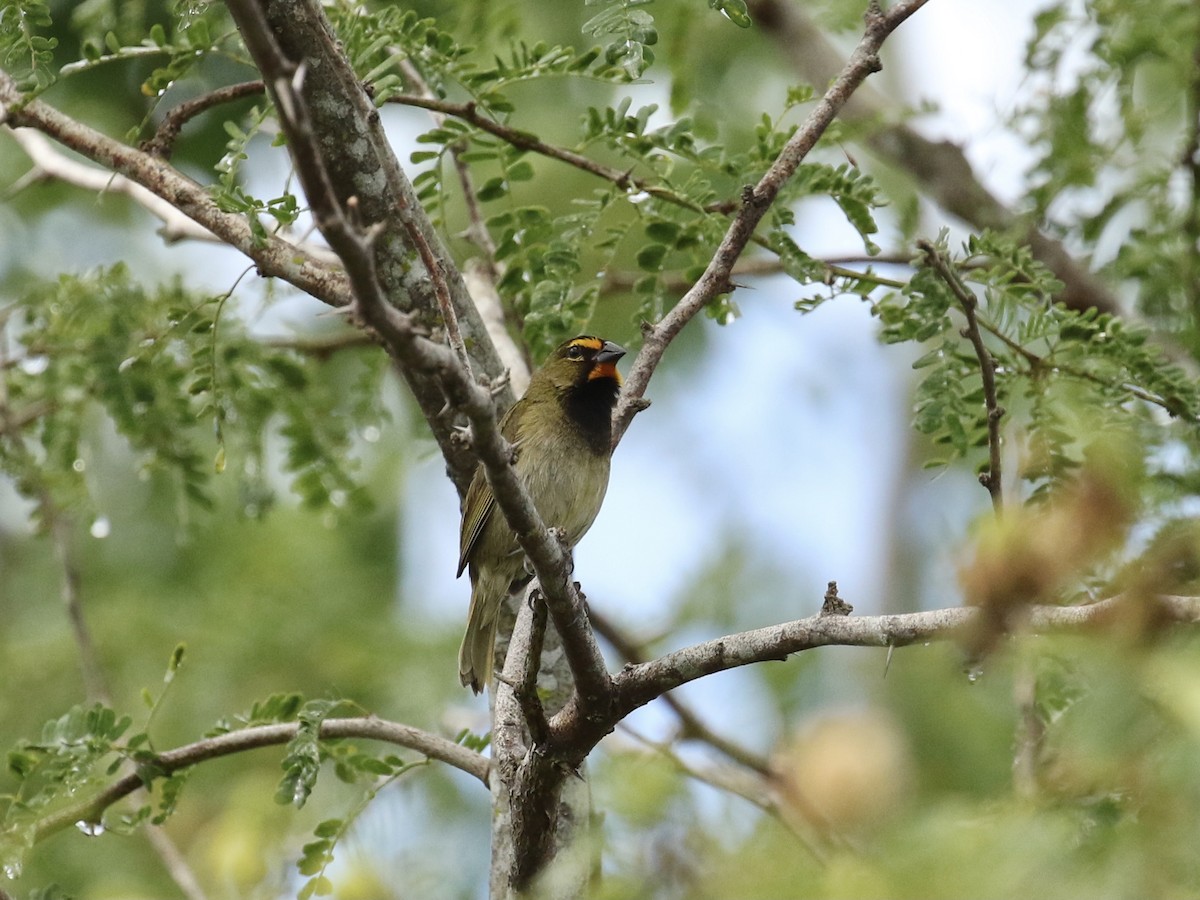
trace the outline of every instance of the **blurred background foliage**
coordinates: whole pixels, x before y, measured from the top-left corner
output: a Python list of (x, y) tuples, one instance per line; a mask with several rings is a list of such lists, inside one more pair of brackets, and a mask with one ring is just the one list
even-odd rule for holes
[[(936, 107), (962, 102), (937, 85), (941, 58), (984, 71), (981, 26), (935, 0), (889, 42), (884, 73), (871, 82), (892, 104), (880, 122), (835, 126), (764, 231), (770, 274), (739, 277), (747, 287), (680, 338), (654, 382), (654, 403), (621, 446), (607, 510), (576, 559), (590, 601), (654, 650), (814, 613), (832, 576), (862, 614), (959, 605), (978, 573), (1046, 571), (1063, 518), (1084, 536), (1045, 600), (1132, 588), (1187, 593), (1196, 579), (1197, 241), (1200, 237), (1195, 3), (1025, 2), (1012, 47), (1011, 94), (984, 98), (990, 119), (972, 132)], [(195, 242), (165, 246), (146, 214), (124, 199), (25, 177), (31, 162), (13, 140), (0, 140), (0, 686), (0, 745), (40, 741), (44, 724), (103, 697), (159, 750), (189, 742), (279, 693), (352, 701), (360, 709), (451, 736), (487, 730), (482, 704), (463, 695), (452, 670), (467, 588), (451, 579), (457, 510), (432, 442), (384, 358), (308, 299), (253, 279), (233, 252)], [(604, 837), (601, 897), (1183, 897), (1196, 895), (1200, 664), (1196, 637), (1137, 619), (1091, 634), (1009, 640), (970, 676), (957, 646), (827, 650), (706, 680), (678, 692), (715, 731), (774, 764), (769, 784), (681, 732), (669, 711), (651, 706), (604, 743), (590, 771)], [(387, 54), (369, 29), (383, 27), (450, 100), (472, 97), (514, 127), (644, 177), (675, 196), (647, 198), (409, 108), (383, 107), (393, 139), (459, 262), (478, 256), (448, 154), (465, 148), (504, 263), (504, 295), (533, 355), (580, 327), (636, 346), (636, 320), (668, 308), (719, 238), (725, 219), (688, 207), (729, 200), (762, 171), (812, 96), (760, 18), (771, 6), (725, 2), (463, 2), (440, 4), (329, 6), (364, 76)], [(313, 873), (298, 866), (325, 819), (353, 817), (326, 872), (337, 897), (481, 897), (486, 872), (489, 797), (467, 777), (438, 765), (403, 771), (363, 808), (378, 780), (343, 783), (328, 764), (304, 810), (274, 803), (283, 749), (270, 747), (197, 766), (165, 828), (209, 898), (295, 896)], [(1, 11), (6, 67), (58, 109), (116, 137), (145, 140), (170, 106), (217, 86), (252, 77), (220, 5), (149, 1), (16, 2)], [(992, 190), (1096, 270), (1135, 324), (1050, 306), (1056, 282), (1004, 233), (966, 239), (989, 224), (947, 219), (911, 174), (858, 149), (859, 136), (900, 121), (961, 142)], [(261, 99), (245, 98), (197, 117), (174, 147), (172, 162), (264, 227), (307, 225)], [(118, 809), (100, 836), (60, 833), (34, 849), (0, 889), (28, 897), (170, 897), (185, 891), (141, 832), (123, 834)], [(937, 240), (982, 297), (1007, 410), (1009, 506), (1032, 497), (1040, 505), (972, 544), (991, 509), (975, 477), (986, 457), (984, 401), (952, 292), (915, 259), (916, 238)], [(843, 56), (858, 35), (862, 3), (831, 0), (804, 8)], [(1089, 508), (1063, 487), (1115, 477), (1120, 500)], [(90, 675), (63, 598), (77, 591), (96, 659)], [(6, 799), (20, 788), (19, 752), (0, 780)], [(1096, 454), (1121, 457), (1114, 469), (1088, 468)], [(377, 76), (377, 100), (405, 85)], [(1042, 536), (1038, 557), (1013, 534)], [(849, 275), (821, 261), (850, 254)], [(178, 645), (183, 664), (163, 682)]]

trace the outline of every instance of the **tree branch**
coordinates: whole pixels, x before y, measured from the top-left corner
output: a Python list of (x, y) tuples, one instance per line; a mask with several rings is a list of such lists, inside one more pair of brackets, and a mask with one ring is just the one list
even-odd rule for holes
[[(346, 267), (353, 294), (352, 312), (376, 332), (407, 373), (436, 390), (440, 402), (464, 414), (470, 422), (472, 445), (492, 487), (495, 499), (533, 566), (563, 646), (578, 691), (588, 703), (606, 711), (611, 700), (611, 683), (601, 654), (588, 624), (582, 596), (570, 579), (570, 563), (565, 549), (546, 527), (511, 465), (512, 449), (499, 432), (492, 391), (476, 382), (447, 344), (431, 341), (414, 315), (391, 306), (380, 282), (377, 251), (385, 225), (378, 221), (363, 228), (358, 224), (363, 208), (356, 195), (344, 199), (334, 187), (328, 154), (323, 153), (306, 86), (309, 76), (308, 68), (290, 63), (252, 0), (231, 0), (229, 4), (274, 97), (299, 175), (320, 230)], [(435, 263), (428, 236), (411, 221), (404, 228), (422, 232), (418, 244)], [(428, 268), (428, 277), (436, 281), (446, 273), (436, 264)]]
[(784, 813), (777, 796), (778, 792), (770, 782), (778, 776), (769, 769), (763, 772), (749, 771), (729, 765), (722, 766), (714, 765), (702, 768), (690, 763), (678, 754), (671, 745), (654, 741), (636, 731), (626, 723), (622, 723), (621, 730), (639, 744), (668, 760), (680, 774), (721, 791), (741, 798), (774, 818), (795, 837), (797, 841), (810, 853), (816, 862), (823, 866), (828, 862), (829, 853), (820, 842), (820, 837), (811, 826), (807, 835)]
[(207, 900), (207, 896), (183, 854), (162, 825), (148, 824), (143, 829), (146, 838), (163, 863), (169, 875), (179, 888), (187, 900)]
[[(35, 838), (36, 842), (79, 821), (97, 822), (108, 807), (146, 785), (143, 774), (168, 775), (204, 761), (262, 747), (287, 743), (296, 736), (300, 723), (285, 723), (252, 727), (205, 739), (156, 755), (143, 766), (141, 771), (127, 774), (94, 796), (57, 811), (36, 823)], [(319, 737), (324, 740), (359, 738), (383, 741), (413, 750), (466, 772), (487, 784), (491, 763), (484, 757), (450, 740), (410, 726), (370, 717), (327, 719), (320, 726)]]
[[(496, 260), (497, 247), (488, 229), (477, 196), (473, 177), (469, 165), (462, 159), (463, 147), (454, 144), (450, 150), (468, 218), (467, 237), (482, 251), (482, 256), (468, 261), (463, 268), (464, 280), (501, 359), (508, 370), (514, 394), (521, 397), (528, 383), (531, 364), (526, 348), (514, 341), (508, 329), (509, 319), (519, 334), (522, 327), (522, 319), (512, 302), (505, 302), (496, 287), (503, 270)], [(421, 97), (432, 99), (436, 96), (410, 58), (404, 56), (397, 66)], [(440, 127), (447, 117), (442, 111), (430, 110), (431, 119)]]
[[(32, 184), (45, 179), (54, 179), (96, 193), (124, 195), (161, 221), (164, 226), (157, 231), (167, 244), (190, 239), (226, 245), (227, 241), (200, 225), (177, 208), (136, 181), (108, 170), (91, 166), (73, 159), (57, 149), (42, 133), (32, 128), (15, 128), (8, 131), (33, 164), (32, 168), (6, 191), (4, 196), (11, 197)], [(295, 248), (292, 255), (306, 257), (313, 263), (331, 267), (338, 266), (338, 261), (327, 247), (305, 243), (288, 242), (286, 235), (276, 232), (274, 236)], [(242, 247), (233, 248), (245, 252)]]
[[(841, 113), (843, 121), (868, 129), (861, 140), (880, 158), (910, 173), (922, 190), (946, 211), (976, 228), (1013, 232), (1023, 235), (1035, 255), (1065, 286), (1058, 299), (1072, 309), (1082, 310), (1093, 307), (1112, 313), (1120, 312), (1120, 303), (1107, 286), (1065, 250), (1060, 242), (1046, 236), (1005, 205), (978, 180), (961, 147), (947, 141), (931, 141), (906, 124), (891, 122), (895, 103), (870, 88), (858, 92)], [(802, 78), (816, 85), (827, 83), (840, 65), (840, 54), (806, 13), (804, 5), (793, 0), (749, 0), (749, 9), (757, 25), (774, 37), (781, 51)]]
[[(536, 586), (531, 586), (523, 602), (526, 607), (518, 614), (509, 648), (514, 660), (513, 670), (519, 679), (511, 685), (522, 710), (522, 716), (529, 733), (529, 738), (534, 747), (545, 742), (548, 735), (548, 725), (545, 709), (538, 694), (537, 684), (539, 668), (543, 651), (548, 615), (547, 607)], [(505, 677), (510, 669), (506, 658)]]
[(734, 217), (721, 243), (702, 276), (661, 321), (644, 329), (645, 341), (630, 371), (614, 414), (613, 429), (614, 446), (620, 440), (635, 414), (644, 403), (643, 396), (651, 377), (670, 343), (696, 314), (719, 295), (731, 291), (730, 272), (754, 234), (757, 225), (774, 201), (785, 182), (791, 177), (842, 108), (867, 77), (881, 68), (878, 52), (886, 38), (905, 20), (923, 6), (926, 0), (904, 0), (884, 12), (874, 0), (867, 12), (865, 33), (841, 72), (756, 186), (746, 188), (741, 209)]
[[(705, 743), (731, 760), (763, 776), (770, 774), (770, 765), (767, 759), (716, 733), (683, 701), (669, 692), (662, 695), (660, 699), (674, 712), (679, 721), (681, 738)], [(593, 609), (589, 614), (592, 625), (598, 634), (608, 641), (622, 658), (630, 664), (641, 664), (649, 661), (651, 657), (614, 624)]]
[[(437, 292), (444, 288), (475, 372), (495, 385), (504, 371), (473, 301), (393, 153), (376, 110), (349, 63), (317, 0), (228, 0), (228, 8), (275, 101), (299, 177), (315, 215), (324, 219), (323, 234), (350, 269), (352, 263), (343, 253), (370, 265), (370, 273), (349, 274), (361, 302), (370, 292), (381, 302), (362, 302), (360, 312), (377, 316), (370, 324), (390, 346), (446, 461), (449, 473), (462, 497), (471, 481), (476, 461), (466, 446), (455, 438), (453, 417), (447, 416), (443, 361), (417, 366), (416, 356), (399, 352), (400, 332), (431, 334), (449, 325), (440, 312)], [(334, 243), (337, 221), (345, 221), (340, 246)], [(501, 404), (512, 403), (511, 390), (500, 387)], [(436, 264), (430, 269), (420, 247), (427, 247)], [(402, 325), (393, 313), (408, 317)]]
[(43, 514), (48, 521), (52, 539), (62, 570), (62, 599), (80, 657), (80, 667), (86, 694), (90, 701), (111, 705), (111, 696), (84, 613), (81, 592), (82, 579), (73, 544), (73, 522), (54, 503), (46, 491), (41, 498)]
[[(126, 178), (147, 190), (166, 205), (161, 205), (140, 194), (134, 198), (168, 224), (179, 223), (178, 213), (252, 259), (261, 275), (278, 277), (331, 306), (343, 306), (348, 300), (348, 286), (343, 273), (313, 259), (295, 245), (276, 236), (261, 237), (252, 231), (244, 216), (221, 212), (205, 189), (160, 159), (130, 147), (76, 121), (37, 99), (25, 101), (12, 78), (0, 69), (0, 121), (12, 128), (29, 127), (45, 134), (110, 171)], [(200, 236), (192, 226), (186, 226), (189, 237)], [(111, 177), (105, 174), (103, 182), (113, 190)], [(123, 193), (135, 193), (121, 181)]]
[(389, 96), (388, 102), (432, 111), (462, 120), (518, 149), (527, 151), (559, 161), (607, 181), (628, 192), (643, 193), (661, 200), (699, 212), (724, 212), (725, 203), (706, 207), (698, 205), (671, 190), (648, 180), (635, 177), (628, 171), (608, 166), (575, 151), (547, 143), (535, 135), (501, 123), (481, 113), (474, 102), (458, 103), (432, 97), (408, 94)]
[(56, 179), (89, 191), (126, 196), (164, 223), (160, 232), (168, 242), (186, 239), (221, 241), (211, 231), (199, 225), (173, 205), (135, 181), (118, 174), (79, 162), (56, 150), (45, 136), (32, 128), (12, 128), (9, 133), (35, 166), (27, 175), (24, 184), (47, 178)]
[[(670, 653), (644, 664), (633, 666), (614, 676), (618, 708), (624, 716), (670, 689), (713, 673), (760, 662), (784, 659), (791, 654), (825, 646), (898, 647), (916, 643), (956, 639), (981, 613), (977, 607), (960, 607), (925, 612), (878, 616), (835, 616), (821, 615), (723, 637)], [(1031, 606), (1028, 628), (1035, 633), (1079, 630), (1112, 622), (1126, 605), (1140, 603), (1140, 598), (1120, 596), (1081, 606)], [(1161, 596), (1154, 599), (1163, 622), (1200, 622), (1200, 596)], [(563, 717), (576, 715), (573, 711), (564, 710)]]
[(235, 100), (264, 93), (266, 88), (261, 80), (254, 80), (225, 86), (185, 101), (170, 109), (157, 128), (154, 137), (143, 143), (140, 149), (169, 161), (174, 143), (185, 124), (196, 116), (216, 106), (231, 102)]
[(967, 323), (962, 333), (971, 343), (979, 363), (985, 404), (989, 454), (989, 467), (987, 472), (980, 474), (979, 480), (989, 493), (995, 513), (1000, 514), (1003, 508), (1000, 423), (1005, 411), (998, 403), (996, 384), (996, 362), (985, 346), (977, 316), (978, 298), (963, 282), (949, 262), (940, 254), (934, 244), (927, 240), (922, 240), (917, 242), (926, 262), (947, 285), (963, 310)]

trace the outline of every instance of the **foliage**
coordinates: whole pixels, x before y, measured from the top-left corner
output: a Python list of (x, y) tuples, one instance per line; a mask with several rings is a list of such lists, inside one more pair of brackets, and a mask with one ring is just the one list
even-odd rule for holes
[[(1087, 434), (1122, 432), (1138, 435), (1150, 453), (1182, 440), (1193, 446), (1200, 413), (1200, 395), (1192, 379), (1153, 342), (1147, 329), (1095, 310), (1073, 311), (1052, 300), (1060, 285), (1026, 250), (988, 233), (968, 240), (956, 268), (979, 297), (978, 320), (988, 339), (988, 352), (997, 375), (997, 392), (1011, 430), (1028, 433), (1020, 474), (1042, 488), (1072, 475), (1079, 463), (1081, 440)], [(932, 346), (912, 364), (924, 373), (916, 391), (914, 425), (946, 453), (927, 460), (927, 465), (941, 466), (958, 457), (983, 467), (987, 444), (987, 415), (979, 373), (980, 361), (960, 330), (963, 312), (952, 291), (932, 267), (922, 266), (902, 289), (883, 298), (873, 307), (882, 324), (885, 342), (917, 342)], [(1167, 413), (1175, 422), (1166, 426), (1154, 413)], [(1078, 426), (1081, 410), (1087, 410), (1086, 427)], [(938, 252), (947, 253), (944, 235)]]
[[(285, 468), (293, 477), (292, 488), (311, 504), (362, 504), (364, 497), (351, 476), (350, 429), (333, 411), (341, 405), (336, 391), (322, 379), (319, 369), (297, 353), (269, 348), (246, 333), (244, 325), (222, 314), (229, 296), (194, 296), (178, 281), (151, 291), (135, 283), (124, 266), (87, 275), (69, 276), (29, 290), (6, 313), (19, 348), (6, 375), (7, 402), (18, 418), (31, 418), (25, 440), (0, 442), (0, 465), (26, 494), (62, 509), (93, 509), (87, 464), (98, 438), (88, 424), (97, 407), (137, 454), (145, 476), (163, 473), (189, 501), (209, 506), (211, 476), (224, 470), (231, 455), (238, 461), (249, 513), (258, 514), (271, 504), (273, 491), (266, 482), (266, 440), (276, 426), (288, 441)], [(358, 398), (348, 409), (361, 423), (379, 415), (370, 398)]]
[(40, 0), (19, 0), (0, 9), (0, 64), (17, 78), (21, 87), (27, 90), (48, 84), (52, 77), (51, 68), (57, 43), (57, 39), (38, 33), (52, 23), (48, 5)]
[[(1016, 113), (1016, 124), (1037, 153), (1030, 194), (1040, 214), (1048, 215), (1059, 231), (1099, 248), (1107, 275), (1136, 287), (1139, 309), (1185, 341), (1191, 353), (1196, 351), (1197, 276), (1195, 245), (1200, 229), (1197, 206), (1194, 37), (1199, 23), (1195, 6), (1178, 0), (1159, 0), (1136, 8), (1108, 0), (1091, 0), (1085, 3), (1053, 3), (1037, 15), (1026, 57), (1033, 81), (1027, 102)], [(1086, 212), (1079, 213), (1086, 189)]]

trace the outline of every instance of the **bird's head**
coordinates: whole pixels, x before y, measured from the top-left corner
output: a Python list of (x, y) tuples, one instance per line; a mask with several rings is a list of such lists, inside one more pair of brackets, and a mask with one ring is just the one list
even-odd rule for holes
[(617, 361), (627, 353), (620, 345), (589, 335), (581, 335), (564, 342), (551, 353), (540, 371), (547, 381), (560, 391), (589, 386), (596, 388), (607, 387), (615, 394), (621, 383), (621, 377), (616, 367)]

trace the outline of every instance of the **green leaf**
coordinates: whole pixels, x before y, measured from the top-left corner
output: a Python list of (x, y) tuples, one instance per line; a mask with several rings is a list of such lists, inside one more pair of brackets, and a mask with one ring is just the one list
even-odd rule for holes
[(666, 244), (674, 244), (680, 232), (680, 228), (676, 223), (663, 220), (649, 222), (645, 228), (646, 235), (654, 241)]
[(488, 202), (502, 198), (508, 193), (508, 188), (504, 179), (499, 177), (494, 177), (486, 181), (476, 192), (476, 197), (481, 202)]
[(527, 161), (523, 160), (508, 167), (506, 171), (507, 177), (509, 181), (528, 181), (533, 179), (534, 175), (534, 170), (532, 164)]
[(339, 836), (344, 826), (343, 819), (328, 819), (319, 823), (314, 830), (314, 834), (319, 837), (328, 838), (334, 838)]
[(645, 271), (654, 272), (661, 271), (666, 256), (669, 248), (662, 244), (655, 243), (646, 245), (639, 250), (636, 256), (636, 261), (639, 268)]

